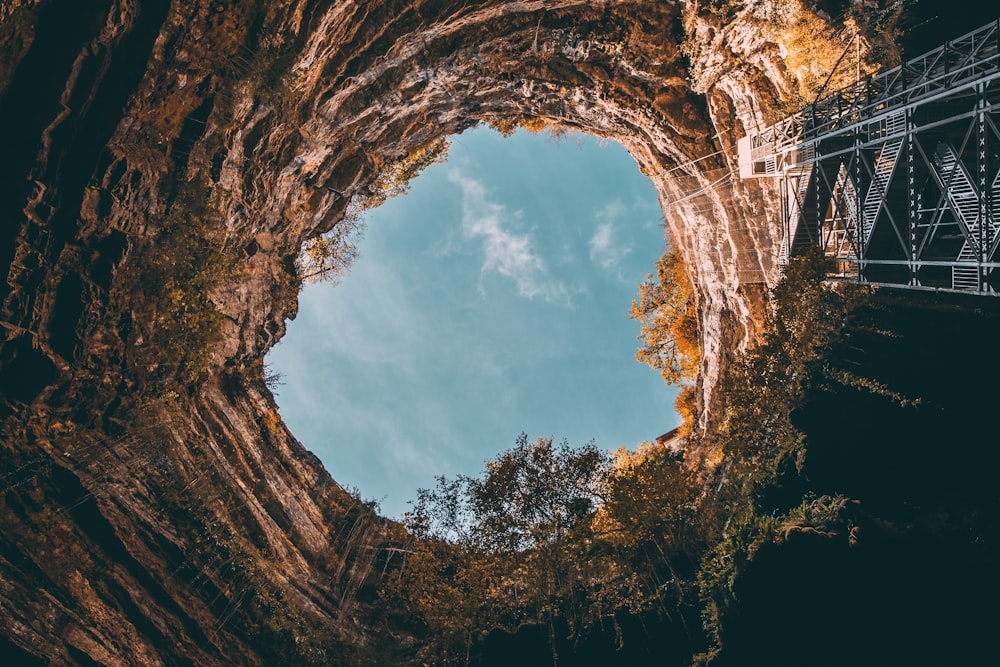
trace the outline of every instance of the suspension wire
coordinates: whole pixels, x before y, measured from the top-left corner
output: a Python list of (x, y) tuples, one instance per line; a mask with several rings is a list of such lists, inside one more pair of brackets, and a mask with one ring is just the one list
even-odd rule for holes
[(727, 153), (730, 148), (724, 148), (715, 152), (681, 164), (663, 173), (664, 176), (674, 173), (674, 172), (690, 166), (708, 158)]
[(673, 205), (682, 203), (698, 196), (701, 196), (709, 190), (714, 188), (725, 180), (732, 178), (732, 172), (726, 171), (728, 172), (715, 181), (695, 192), (687, 195), (679, 200), (668, 202), (668, 205)]

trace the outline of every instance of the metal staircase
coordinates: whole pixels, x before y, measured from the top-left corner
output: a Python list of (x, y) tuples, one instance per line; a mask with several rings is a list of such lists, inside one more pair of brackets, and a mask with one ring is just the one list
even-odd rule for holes
[(830, 229), (825, 247), (825, 252), (828, 256), (840, 259), (852, 260), (857, 259), (858, 229), (858, 195), (854, 180), (850, 177), (846, 165), (841, 164), (839, 168), (835, 183), (833, 208), (834, 214), (830, 222)]
[(950, 145), (945, 143), (939, 143), (935, 150), (935, 164), (950, 205), (957, 218), (968, 231), (970, 236), (976, 238), (979, 228), (979, 201), (978, 194), (965, 167), (957, 158), (954, 151)]
[(873, 228), (881, 211), (888, 191), (888, 187), (900, 155), (904, 137), (897, 137), (886, 142), (881, 148), (875, 162), (872, 181), (865, 197), (862, 211), (863, 225), (861, 237), (859, 241), (860, 247), (866, 248), (871, 238)]
[(1000, 296), (1000, 23), (998, 19), (875, 77), (861, 79), (764, 129), (756, 128), (736, 143), (741, 178), (779, 178), (784, 237), (777, 251), (779, 268), (811, 246), (822, 250), (827, 259), (826, 278), (920, 290), (939, 290)]
[(992, 199), (990, 209), (992, 217), (990, 222), (991, 226), (991, 238), (996, 239), (996, 227), (1000, 225), (1000, 170), (998, 170), (991, 187)]
[[(959, 161), (951, 146), (940, 142), (935, 150), (934, 161), (942, 187), (946, 195), (951, 209), (963, 229), (965, 240), (957, 258), (958, 265), (952, 268), (952, 288), (959, 290), (980, 290), (980, 273), (979, 264), (982, 255), (979, 243), (981, 224), (979, 195), (963, 163)], [(986, 235), (983, 240), (986, 247), (990, 246), (998, 231), (997, 216), (987, 213)]]
[(778, 266), (783, 267), (787, 265), (790, 257), (795, 254), (795, 241), (798, 235), (801, 222), (804, 216), (804, 210), (813, 178), (814, 169), (810, 167), (798, 173), (797, 187), (788, 186), (791, 194), (788, 205), (786, 235), (780, 247), (778, 257)]
[(859, 200), (857, 188), (855, 182), (851, 179), (846, 177), (846, 168), (845, 171), (845, 182), (843, 186), (844, 199), (847, 210), (848, 218), (848, 222), (847, 229), (851, 244), (851, 250), (847, 256), (855, 260), (860, 255), (859, 251), (861, 240), (859, 233)]

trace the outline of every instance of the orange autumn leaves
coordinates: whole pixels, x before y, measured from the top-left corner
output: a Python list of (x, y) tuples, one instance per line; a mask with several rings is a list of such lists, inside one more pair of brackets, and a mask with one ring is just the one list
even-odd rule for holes
[(639, 339), (643, 344), (636, 354), (636, 359), (660, 371), (666, 384), (678, 384), (696, 379), (701, 358), (698, 311), (694, 289), (678, 250), (672, 246), (656, 263), (656, 277), (649, 273), (645, 282), (639, 285), (637, 299), (633, 301), (629, 317), (642, 323)]

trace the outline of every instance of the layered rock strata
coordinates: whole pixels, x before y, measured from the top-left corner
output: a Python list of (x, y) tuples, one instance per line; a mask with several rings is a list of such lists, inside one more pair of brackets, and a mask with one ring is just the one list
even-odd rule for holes
[(734, 180), (734, 145), (744, 128), (772, 120), (794, 99), (797, 83), (751, 7), (720, 17), (686, 4), (656, 1), (508, 0), (284, 0), (280, 2), (213, 0), (15, 0), (0, 7), (0, 124), (4, 134), (0, 184), (0, 282), (3, 469), (0, 484), (0, 598), (5, 652), (60, 664), (272, 664), (293, 654), (319, 662), (364, 663), (405, 648), (407, 639), (380, 630), (370, 605), (373, 574), (390, 565), (399, 530), (341, 489), (280, 423), (260, 363), (296, 311), (295, 259), (303, 241), (330, 230), (368, 198), (378, 173), (424, 145), (477, 124), (540, 120), (622, 142), (659, 191), (671, 239), (681, 246), (699, 291), (708, 388), (726, 354), (756, 336), (780, 238), (769, 185)]

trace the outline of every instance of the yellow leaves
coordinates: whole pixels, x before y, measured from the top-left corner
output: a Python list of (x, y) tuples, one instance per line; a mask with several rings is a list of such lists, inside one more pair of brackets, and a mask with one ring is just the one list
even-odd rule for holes
[(487, 125), (506, 137), (512, 136), (518, 128), (523, 128), (534, 134), (540, 133), (550, 126), (548, 122), (541, 118), (522, 116), (505, 117), (497, 116), (489, 116), (484, 121)]
[(612, 468), (617, 471), (622, 471), (629, 470), (640, 464), (651, 456), (656, 450), (656, 445), (646, 442), (641, 442), (633, 452), (624, 446), (619, 447), (612, 455)]
[(829, 364), (824, 364), (823, 372), (825, 376), (845, 386), (886, 398), (902, 407), (912, 407), (920, 405), (923, 401), (919, 398), (912, 399), (892, 389), (884, 383), (869, 377), (862, 376), (842, 368), (836, 368)]
[(543, 131), (549, 126), (548, 122), (540, 118), (522, 118), (520, 122), (521, 127), (523, 127), (531, 133), (539, 133)]
[(485, 119), (485, 123), (503, 136), (506, 137), (512, 136), (516, 131), (518, 127), (518, 122), (516, 118), (492, 116)]
[[(577, 448), (554, 446), (552, 437), (530, 440), (522, 433), (514, 447), (487, 464), (484, 478), (461, 477), (455, 484), (441, 477), (435, 490), (422, 490), (406, 525), (415, 535), (405, 566), (382, 587), (382, 595), (393, 608), (418, 617), (428, 628), (429, 641), (420, 656), (435, 664), (448, 663), (448, 656), (465, 654), (473, 640), (497, 628), (514, 633), (523, 622), (550, 625), (558, 618), (567, 623), (570, 633), (606, 620), (625, 610), (635, 613), (647, 612), (655, 605), (680, 604), (685, 595), (671, 561), (688, 552), (694, 538), (693, 508), (699, 489), (693, 473), (674, 451), (645, 442), (633, 452), (622, 448), (610, 459), (592, 444)], [(468, 526), (467, 537), (456, 539), (458, 523)]]
[(675, 409), (681, 417), (682, 421), (678, 431), (678, 436), (683, 439), (688, 438), (692, 433), (698, 414), (698, 396), (696, 387), (692, 385), (682, 387), (675, 400)]
[(410, 185), (410, 181), (430, 165), (446, 162), (450, 145), (447, 139), (442, 137), (434, 140), (415, 150), (408, 156), (389, 165), (382, 171), (372, 184), (370, 188), (370, 194), (364, 203), (365, 208), (377, 208), (389, 198), (393, 198), (408, 192)]
[(277, 413), (273, 408), (268, 409), (263, 418), (264, 427), (272, 437), (278, 432), (278, 428), (281, 422), (280, 418)]
[(600, 508), (594, 525), (604, 531), (601, 535), (602, 540), (624, 547), (635, 547), (639, 545), (657, 543), (663, 548), (665, 544), (671, 549), (680, 549), (692, 524), (692, 504), (697, 496), (698, 488), (693, 472), (678, 455), (664, 447), (643, 443), (634, 453), (621, 448), (614, 455), (615, 464), (605, 479), (604, 503)]
[(355, 218), (345, 218), (329, 233), (309, 240), (305, 243), (296, 262), (297, 275), (303, 280), (316, 281), (334, 281), (347, 274), (358, 255), (357, 244), (363, 230), (359, 221)]
[(860, 29), (854, 17), (846, 17), (842, 30), (835, 30), (833, 25), (822, 18), (802, 0), (768, 0), (757, 11), (763, 22), (764, 34), (781, 49), (785, 65), (795, 78), (802, 101), (811, 102), (830, 76), (824, 92), (831, 93), (855, 83), (858, 70), (863, 78), (878, 71), (881, 66), (873, 61), (871, 45), (864, 39), (860, 39), (860, 61), (854, 50), (854, 40)]

